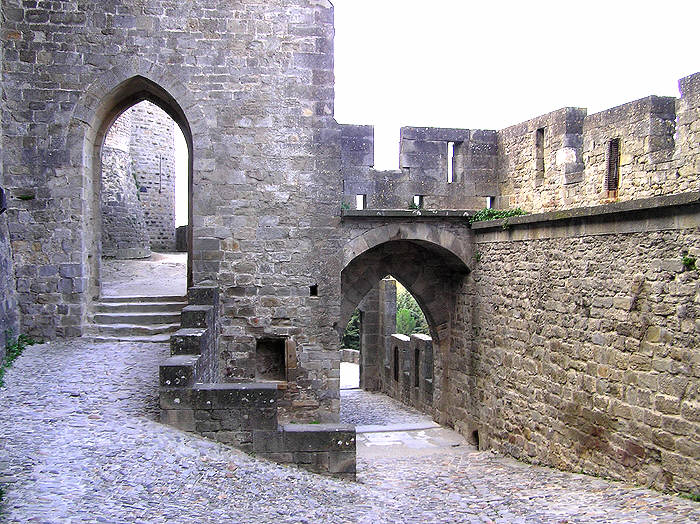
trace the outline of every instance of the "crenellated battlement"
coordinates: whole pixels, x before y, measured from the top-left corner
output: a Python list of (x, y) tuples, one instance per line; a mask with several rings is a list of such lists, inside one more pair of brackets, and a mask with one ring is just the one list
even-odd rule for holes
[(681, 98), (650, 96), (589, 115), (584, 108), (566, 107), (498, 131), (417, 127), (401, 128), (399, 166), (398, 171), (379, 171), (374, 169), (373, 126), (341, 125), (341, 171), (344, 182), (344, 202), (355, 207), (357, 195), (366, 195), (366, 208), (407, 208), (414, 200), (429, 209), (476, 209), (486, 207), (510, 208), (520, 207), (530, 212), (542, 212), (700, 190), (697, 174), (698, 138), (693, 125), (700, 117), (700, 73), (679, 80)]

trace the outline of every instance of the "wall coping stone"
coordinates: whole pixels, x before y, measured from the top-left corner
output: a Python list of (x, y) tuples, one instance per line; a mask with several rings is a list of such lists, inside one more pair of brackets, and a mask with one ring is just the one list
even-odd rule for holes
[(196, 384), (193, 389), (198, 390), (245, 390), (249, 391), (260, 390), (276, 390), (281, 389), (279, 383), (213, 383), (209, 384)]
[[(647, 211), (652, 209), (667, 208), (700, 204), (700, 192), (688, 192), (672, 195), (658, 196), (647, 198), (564, 210), (516, 216), (505, 219), (500, 219), (479, 221), (471, 224), (472, 230), (481, 230), (495, 228), (502, 228), (506, 223), (509, 227), (526, 224), (567, 220), (596, 216), (617, 215)], [(356, 220), (381, 218), (386, 219), (426, 218), (447, 219), (468, 219), (477, 210), (415, 209), (366, 209), (364, 210), (341, 210), (341, 219)]]
[(673, 195), (659, 196), (636, 200), (610, 203), (597, 206), (583, 207), (557, 211), (510, 217), (509, 218), (475, 222), (471, 224), (473, 230), (484, 230), (507, 227), (511, 228), (521, 225), (595, 217), (608, 217), (612, 219), (623, 218), (627, 215), (631, 217), (635, 214), (652, 210), (667, 209), (685, 206), (695, 206), (700, 204), (700, 192), (689, 192)]
[(340, 432), (348, 432), (355, 433), (355, 425), (351, 424), (321, 423), (323, 424), (286, 424), (282, 426), (283, 431), (290, 433), (317, 433)]
[(393, 218), (403, 219), (408, 218), (434, 218), (443, 219), (447, 218), (462, 219), (467, 218), (475, 213), (475, 210), (444, 210), (422, 209), (367, 209), (363, 210), (341, 210), (341, 219), (376, 219), (377, 217), (390, 219)]

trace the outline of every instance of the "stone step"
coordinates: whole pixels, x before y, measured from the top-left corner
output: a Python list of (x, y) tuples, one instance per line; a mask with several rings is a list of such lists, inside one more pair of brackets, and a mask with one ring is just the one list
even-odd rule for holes
[(175, 295), (171, 296), (165, 295), (163, 296), (104, 296), (99, 299), (99, 303), (109, 303), (140, 302), (180, 302), (186, 305), (188, 297)]
[(164, 312), (140, 313), (119, 312), (117, 313), (94, 313), (93, 320), (95, 324), (133, 324), (146, 325), (171, 324), (180, 322), (180, 312)]
[(103, 336), (122, 337), (148, 335), (167, 334), (174, 332), (180, 327), (178, 323), (172, 323), (149, 325), (142, 325), (122, 323), (123, 324), (92, 324), (87, 328), (86, 336)]
[(201, 328), (211, 325), (213, 316), (213, 306), (209, 305), (189, 305), (182, 309), (181, 319), (182, 319), (182, 328)]
[(137, 336), (137, 335), (112, 336), (104, 335), (88, 335), (89, 338), (96, 342), (128, 342), (151, 343), (168, 343), (170, 339), (170, 333), (164, 333), (162, 334)]
[(205, 348), (208, 332), (208, 328), (182, 328), (171, 335), (170, 339), (171, 355), (187, 355), (185, 354), (196, 355), (201, 354)]
[(199, 355), (176, 355), (167, 359), (159, 366), (160, 386), (171, 387), (183, 387), (192, 386), (195, 380), (197, 363), (199, 359)]
[(179, 312), (186, 304), (182, 302), (116, 302), (112, 303), (99, 303), (95, 304), (94, 308), (96, 312), (103, 313), (132, 312)]

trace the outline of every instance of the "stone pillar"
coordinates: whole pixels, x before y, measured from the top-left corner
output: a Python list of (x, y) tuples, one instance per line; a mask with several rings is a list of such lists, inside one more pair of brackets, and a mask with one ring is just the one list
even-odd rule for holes
[(381, 357), (381, 353), (380, 315), (379, 308), (380, 304), (379, 297), (380, 293), (378, 287), (374, 287), (364, 298), (358, 307), (361, 313), (360, 340), (360, 387), (369, 391), (375, 391), (379, 389), (379, 364)]
[(130, 148), (133, 125), (132, 111), (130, 110), (122, 114), (111, 127), (106, 137), (102, 152), (101, 202), (102, 214), (102, 256), (123, 259), (145, 258), (150, 256), (150, 243), (136, 181), (133, 174)]

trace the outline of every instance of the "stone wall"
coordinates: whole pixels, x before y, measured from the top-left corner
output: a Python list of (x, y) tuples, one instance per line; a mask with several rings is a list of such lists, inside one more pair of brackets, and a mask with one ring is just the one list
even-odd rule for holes
[(384, 338), (385, 349), (384, 353), (381, 380), (381, 391), (391, 397), (431, 415), (435, 413), (435, 405), (433, 401), (434, 360), (432, 338), (426, 335), (416, 334), (409, 336), (394, 333)]
[(140, 202), (145, 220), (151, 248), (155, 250), (174, 251), (176, 247), (175, 214), (175, 122), (160, 108), (151, 102), (143, 101), (129, 110), (133, 123), (130, 146), (133, 174), (137, 181), (139, 188)]
[(475, 224), (475, 247), (479, 261), (458, 294), (449, 372), (449, 419), (467, 438), (474, 439), (477, 430), (480, 446), (494, 448), (518, 458), (569, 470), (617, 477), (663, 489), (697, 492), (700, 482), (697, 435), (700, 430), (699, 354), (700, 340), (700, 277), (697, 270), (683, 266), (683, 253), (700, 254), (700, 212), (696, 199), (687, 205), (663, 207), (664, 200), (646, 202), (647, 210), (603, 216), (596, 214), (574, 220), (552, 216), (528, 217), (504, 230), (499, 224)]
[[(378, 171), (373, 169), (374, 135), (372, 126), (341, 125), (341, 172), (344, 182), (344, 202), (352, 209), (356, 208), (356, 195), (366, 195), (366, 207), (372, 209), (390, 208), (403, 209), (411, 207), (416, 196), (423, 197), (420, 206), (427, 209), (473, 209), (486, 207), (488, 197), (495, 197), (498, 193), (496, 174), (497, 154), (496, 133), (491, 131), (459, 129), (405, 127), (401, 129), (400, 148), (400, 171)], [(453, 166), (448, 176), (448, 164)]]
[(108, 132), (102, 149), (101, 164), (101, 188), (100, 192), (102, 223), (102, 256), (123, 259), (145, 258), (150, 256), (150, 239), (146, 224), (140, 195), (133, 169), (131, 146), (134, 121), (134, 110), (127, 110), (117, 119)]
[(158, 100), (182, 127), (192, 148), (192, 282), (212, 281), (221, 289), (218, 381), (235, 382), (254, 380), (256, 341), (261, 338), (283, 338), (288, 349), (288, 386), (279, 404), (289, 410), (282, 419), (336, 421), (339, 409), (339, 341), (334, 325), (340, 315), (339, 218), (342, 191), (339, 173), (339, 132), (333, 118), (333, 8), (328, 0), (242, 0), (233, 4), (198, 0), (175, 4), (161, 0), (103, 2), (91, 0), (41, 5), (8, 1), (3, 23), (5, 62), (3, 79), (10, 119), (3, 119), (5, 181), (13, 197), (9, 216), (15, 272), (27, 283), (18, 284), (24, 331), (41, 338), (81, 335), (86, 324), (91, 301), (99, 293), (99, 175), (94, 155), (114, 116), (139, 100)]
[[(591, 115), (581, 108), (567, 107), (499, 131), (431, 128), (401, 128), (400, 171), (377, 171), (373, 169), (373, 130), (371, 126), (341, 125), (342, 143), (342, 173), (344, 181), (344, 203), (354, 210), (356, 195), (367, 195), (366, 204), (369, 209), (406, 209), (416, 195), (423, 195), (422, 206), (428, 209), (479, 209), (485, 207), (510, 208), (519, 207), (529, 212), (542, 212), (699, 190), (697, 121), (700, 116), (700, 73), (679, 80), (681, 98), (651, 96)], [(608, 147), (612, 139), (619, 139), (619, 186), (615, 192), (608, 192), (605, 182), (608, 166)], [(452, 182), (448, 181), (448, 144), (452, 144)]]
[(161, 422), (217, 440), (280, 463), (297, 465), (309, 470), (354, 481), (356, 470), (356, 438), (354, 426), (335, 424), (294, 424), (280, 425), (280, 406), (284, 401), (287, 384), (282, 381), (267, 381), (227, 384), (216, 383), (219, 363), (216, 339), (221, 327), (218, 316), (219, 289), (211, 283), (188, 288), (189, 305), (182, 310), (182, 327), (170, 339), (171, 355), (159, 368)]
[[(13, 267), (10, 234), (8, 229), (7, 214), (0, 211), (0, 364), (3, 360), (5, 355), (6, 341), (6, 331), (12, 330), (16, 336), (18, 333), (18, 314), (15, 290), (15, 279)], [(0, 190), (6, 200), (9, 196), (5, 191), (5, 180), (3, 167), (0, 161)], [(4, 104), (5, 98), (2, 94), (2, 83), (0, 83), (0, 104)], [(3, 118), (3, 111), (0, 105), (0, 127), (2, 127)], [(3, 66), (3, 53), (0, 51), (0, 66)], [(3, 8), (0, 4), (0, 19), (2, 19)], [(0, 151), (2, 148), (2, 138), (0, 134)]]

